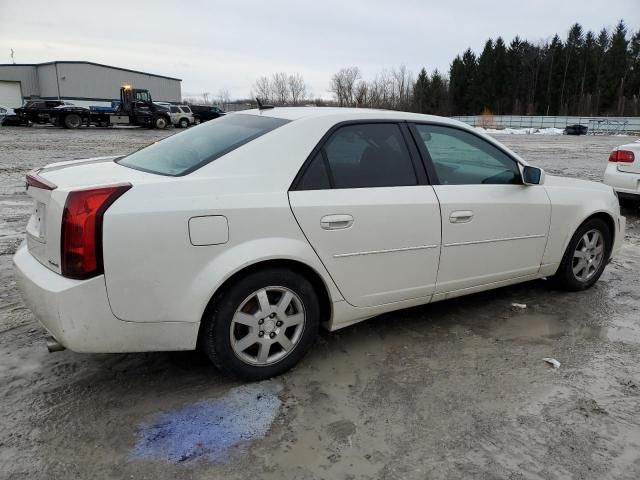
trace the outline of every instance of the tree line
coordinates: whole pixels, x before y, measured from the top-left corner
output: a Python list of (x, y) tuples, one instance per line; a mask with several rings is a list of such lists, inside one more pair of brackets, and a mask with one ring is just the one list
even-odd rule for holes
[(282, 72), (257, 78), (250, 97), (259, 97), (263, 102), (278, 105), (294, 105), (307, 104), (394, 109), (442, 115), (461, 115), (482, 113), (522, 115), (573, 115), (582, 116), (611, 115), (640, 116), (640, 30), (630, 34), (622, 19), (611, 32), (604, 28), (597, 33), (587, 31), (578, 23), (571, 26), (564, 41), (557, 33), (551, 40), (535, 44), (517, 36), (507, 45), (502, 37), (487, 40), (479, 54), (469, 49), (454, 58), (447, 73), (435, 70), (429, 74), (425, 67), (415, 76), (405, 65), (380, 72), (366, 80), (358, 66), (341, 67), (330, 79), (329, 88), (334, 100), (313, 99), (302, 75)]
[(549, 41), (536, 45), (517, 37), (507, 46), (501, 37), (487, 40), (481, 53), (477, 55), (469, 49), (455, 58), (451, 64), (447, 91), (448, 103), (447, 107), (452, 114), (478, 113), (486, 108), (497, 114), (579, 115), (583, 116), (600, 115), (638, 115), (640, 92), (640, 30), (630, 36), (624, 23), (620, 21), (611, 33), (604, 28), (597, 34), (591, 31), (585, 32), (579, 23), (572, 25), (564, 42), (557, 34)]
[(557, 34), (549, 41), (537, 44), (515, 37), (508, 46), (501, 37), (487, 40), (482, 51), (479, 55), (468, 49), (452, 61), (447, 75), (435, 70), (430, 74), (423, 67), (416, 78), (404, 67), (381, 72), (371, 80), (364, 80), (358, 67), (341, 68), (331, 79), (330, 88), (336, 103), (341, 106), (367, 107), (405, 110), (443, 115), (477, 114), (486, 111), (496, 114), (531, 115), (577, 115), (582, 116), (605, 115), (640, 115), (640, 30), (630, 36), (624, 23), (620, 21), (611, 33), (604, 28), (597, 34), (591, 31), (585, 33), (578, 22), (571, 27), (564, 42)]

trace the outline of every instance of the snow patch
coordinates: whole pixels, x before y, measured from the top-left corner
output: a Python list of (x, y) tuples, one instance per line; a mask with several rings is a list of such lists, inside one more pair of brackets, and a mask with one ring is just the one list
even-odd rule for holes
[(489, 134), (508, 134), (523, 135), (527, 134), (542, 135), (564, 135), (564, 129), (549, 127), (551, 128), (509, 128), (499, 129), (476, 127), (476, 129), (482, 132)]

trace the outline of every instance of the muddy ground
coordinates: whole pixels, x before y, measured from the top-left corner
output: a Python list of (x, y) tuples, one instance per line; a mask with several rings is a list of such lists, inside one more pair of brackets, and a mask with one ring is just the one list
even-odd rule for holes
[[(23, 304), (16, 289), (10, 259), (22, 237), (31, 206), (23, 191), (24, 173), (31, 168), (59, 160), (128, 152), (172, 133), (130, 129), (66, 131), (49, 128), (0, 128), (0, 478), (18, 479), (241, 479), (245, 478), (286, 479), (419, 479), (498, 478), (521, 479), (640, 479), (640, 215), (627, 209), (628, 231), (622, 252), (591, 291), (570, 294), (554, 291), (542, 280), (391, 314), (339, 331), (325, 334), (297, 368), (280, 378), (247, 386), (224, 378), (197, 354), (188, 353), (97, 355), (46, 352), (41, 328)], [(611, 147), (636, 138), (608, 137), (568, 137), (502, 135), (498, 138), (531, 162), (555, 173), (600, 180)], [(562, 363), (558, 370), (548, 366), (541, 358), (554, 357)], [(527, 304), (523, 310), (512, 303)]]

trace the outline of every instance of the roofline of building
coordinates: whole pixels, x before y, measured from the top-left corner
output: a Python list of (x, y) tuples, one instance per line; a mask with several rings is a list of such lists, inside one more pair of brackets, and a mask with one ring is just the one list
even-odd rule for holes
[(0, 67), (8, 66), (9, 67), (35, 67), (47, 65), (62, 64), (84, 64), (97, 66), (109, 68), (117, 70), (146, 75), (172, 80), (178, 81), (182, 81), (182, 79), (161, 75), (140, 71), (93, 62), (87, 61), (51, 61), (49, 62), (37, 63), (9, 64), (0, 64)]

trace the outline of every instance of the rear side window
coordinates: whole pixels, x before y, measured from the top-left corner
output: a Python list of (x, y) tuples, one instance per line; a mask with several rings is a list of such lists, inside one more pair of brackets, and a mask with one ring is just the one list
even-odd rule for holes
[(140, 170), (163, 175), (178, 176), (187, 174), (253, 140), (289, 122), (283, 119), (243, 114), (226, 115), (218, 121), (204, 123), (199, 126), (164, 139), (117, 161), (121, 165)]
[(321, 151), (317, 154), (309, 165), (299, 183), (297, 187), (298, 190), (314, 190), (327, 189), (331, 188), (331, 180), (330, 180), (326, 161), (324, 157), (324, 152)]
[(187, 107), (180, 107), (183, 112), (186, 113), (191, 113), (191, 110)]
[(377, 123), (349, 125), (339, 128), (329, 139), (304, 172), (296, 188), (300, 190), (313, 190), (331, 188), (340, 189), (403, 186), (410, 186), (418, 183), (411, 158), (398, 125), (392, 124)]

